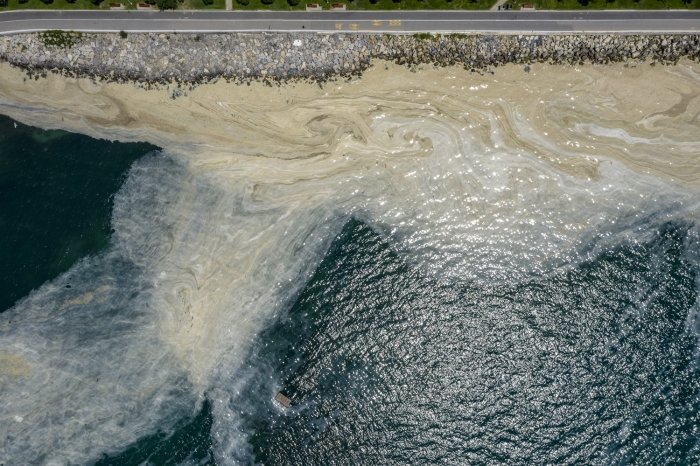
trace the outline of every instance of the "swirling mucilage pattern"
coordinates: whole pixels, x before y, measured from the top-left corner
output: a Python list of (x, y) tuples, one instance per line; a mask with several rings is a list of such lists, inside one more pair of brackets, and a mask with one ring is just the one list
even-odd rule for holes
[(425, 67), (416, 72), (377, 62), (361, 79), (318, 86), (307, 84), (272, 87), (218, 83), (200, 86), (173, 100), (167, 90), (145, 90), (126, 84), (101, 84), (55, 76), (27, 82), (19, 71), (0, 64), (0, 111), (28, 124), (84, 133), (103, 138), (154, 143), (164, 150), (136, 163), (114, 202), (112, 246), (103, 255), (85, 258), (65, 274), (42, 286), (0, 317), (0, 456), (9, 464), (71, 464), (89, 462), (193, 413), (206, 395), (213, 403), (215, 453), (223, 465), (246, 448), (246, 434), (240, 431), (234, 399), (241, 386), (242, 363), (250, 344), (265, 324), (287, 308), (348, 218), (359, 218), (381, 233), (408, 263), (442, 282), (513, 283), (571, 266), (597, 253), (585, 247), (593, 236), (599, 245), (645, 234), (644, 225), (678, 219), (691, 223), (695, 236), (700, 196), (700, 66), (688, 62), (672, 67), (580, 67), (536, 66), (529, 74), (517, 67), (500, 68), (494, 75), (477, 75), (458, 69)]

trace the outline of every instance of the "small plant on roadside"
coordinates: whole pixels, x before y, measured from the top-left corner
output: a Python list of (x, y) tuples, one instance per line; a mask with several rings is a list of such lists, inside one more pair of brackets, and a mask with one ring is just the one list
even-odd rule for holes
[(424, 40), (422, 41), (429, 40), (437, 40), (439, 36), (428, 33), (422, 32), (424, 33), (416, 33), (412, 36), (417, 40)]
[(126, 32), (122, 30), (122, 31), (119, 32), (119, 34), (120, 38), (125, 39), (129, 36), (128, 35), (127, 32)]
[(38, 33), (39, 40), (46, 46), (52, 46), (62, 48), (70, 48), (74, 46), (77, 40), (82, 37), (82, 33), (78, 32), (57, 30), (50, 30)]

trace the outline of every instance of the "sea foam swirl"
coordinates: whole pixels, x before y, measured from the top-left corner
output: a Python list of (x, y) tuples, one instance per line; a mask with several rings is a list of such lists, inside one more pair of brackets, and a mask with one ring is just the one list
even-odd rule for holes
[[(358, 217), (382, 234), (409, 264), (446, 283), (503, 283), (545, 275), (592, 257), (605, 243), (642, 239), (649, 226), (672, 220), (696, 221), (700, 199), (700, 140), (700, 68), (690, 63), (667, 68), (581, 67), (543, 66), (528, 74), (511, 66), (486, 77), (454, 69), (424, 69), (414, 73), (379, 63), (361, 79), (319, 87), (303, 84), (279, 88), (217, 84), (198, 87), (176, 101), (168, 98), (167, 90), (147, 91), (127, 85), (98, 84), (52, 76), (39, 82), (24, 82), (16, 71), (3, 66), (0, 81), (0, 110), (24, 122), (122, 140), (148, 140), (164, 150), (136, 163), (114, 203), (114, 237), (108, 252), (84, 260), (0, 316), (0, 457), (8, 463), (74, 464), (93, 460), (193, 413), (205, 395), (213, 401), (215, 453), (223, 464), (234, 460), (246, 449), (245, 434), (239, 430), (235, 391), (241, 387), (243, 361), (252, 341), (266, 323), (287, 308), (348, 218)], [(274, 382), (262, 392), (274, 393)]]

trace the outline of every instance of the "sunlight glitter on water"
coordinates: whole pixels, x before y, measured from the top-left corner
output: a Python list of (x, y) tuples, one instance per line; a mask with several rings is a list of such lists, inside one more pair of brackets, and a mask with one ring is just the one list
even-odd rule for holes
[[(664, 82), (663, 99), (670, 106), (689, 88), (700, 94), (700, 83), (693, 64), (673, 69), (624, 70), (617, 68), (548, 68), (534, 77), (510, 68), (499, 72), (497, 85), (486, 81), (494, 78), (453, 70), (373, 70), (357, 82), (323, 88), (300, 85), (284, 89), (240, 88), (223, 83), (198, 88), (178, 101), (127, 86), (107, 85), (89, 94), (71, 80), (64, 88), (36, 89), (10, 77), (0, 81), (0, 106), (17, 118), (51, 125), (59, 122), (41, 109), (53, 109), (68, 129), (126, 139), (143, 138), (164, 148), (162, 154), (138, 162), (115, 200), (113, 247), (46, 285), (1, 318), (2, 345), (11, 356), (26, 362), (33, 369), (24, 377), (3, 377), (2, 419), (23, 418), (23, 422), (2, 423), (3, 454), (20, 462), (84, 462), (124, 447), (146, 433), (172, 428), (181, 417), (192, 415), (205, 395), (212, 400), (214, 452), (223, 464), (250, 450), (237, 395), (259, 369), (243, 364), (259, 334), (276, 317), (284, 314), (321, 262), (331, 243), (352, 217), (360, 220), (383, 238), (402, 262), (434, 287), (455, 288), (512, 286), (565, 273), (630, 239), (644, 244), (655, 241), (657, 230), (646, 225), (686, 224), (699, 216), (697, 124), (690, 115), (700, 108), (700, 99), (691, 100), (685, 113), (639, 122), (638, 108), (649, 114), (660, 111), (640, 98), (654, 82)], [(74, 297), (109, 284), (105, 298), (80, 305)], [(514, 316), (499, 317), (496, 292), (491, 294), (490, 325), (502, 325)], [(479, 90), (467, 93), (445, 91), (456, 77)], [(674, 142), (673, 165), (666, 164), (667, 145), (655, 143), (661, 136)], [(139, 127), (120, 126), (122, 113), (138, 115)], [(82, 284), (67, 292), (62, 285), (69, 280)], [(497, 349), (506, 342), (486, 341)]]

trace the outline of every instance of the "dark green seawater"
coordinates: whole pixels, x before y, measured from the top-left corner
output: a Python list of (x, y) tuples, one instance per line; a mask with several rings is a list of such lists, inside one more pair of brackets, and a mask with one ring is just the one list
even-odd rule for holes
[(41, 284), (65, 271), (79, 259), (100, 252), (109, 242), (112, 197), (121, 185), (131, 164), (140, 157), (156, 148), (148, 144), (138, 143), (131, 144), (115, 143), (61, 131), (46, 131), (20, 124), (0, 115), (0, 242), (0, 313)]
[[(698, 263), (700, 244), (694, 218), (669, 221), (650, 220), (613, 242), (590, 238), (592, 259), (553, 271), (550, 275), (515, 283), (454, 283), (427, 276), (406, 262), (381, 235), (359, 220), (349, 220), (313, 275), (285, 310), (255, 340), (239, 377), (246, 381), (239, 394), (227, 401), (241, 417), (229, 424), (215, 420), (211, 401), (204, 402), (198, 414), (180, 420), (175, 428), (143, 433), (138, 441), (101, 457), (97, 465), (140, 465), (215, 464), (217, 429), (238, 430), (242, 445), (226, 464), (306, 465), (493, 464), (589, 464), (700, 465), (700, 374), (698, 370)], [(111, 198), (121, 185), (132, 162), (154, 148), (144, 144), (115, 144), (61, 132), (45, 132), (0, 119), (0, 238), (2, 242), (2, 310), (87, 255), (95, 255), (109, 244)], [(285, 411), (272, 401), (277, 386), (293, 400), (293, 407)]]
[(377, 234), (360, 222), (352, 221), (344, 229), (287, 317), (271, 326), (261, 337), (249, 365), (269, 368), (250, 382), (250, 394), (265, 386), (268, 374), (278, 377), (285, 393), (295, 401), (295, 408), (282, 413), (267, 400), (247, 404), (247, 425), (256, 462), (268, 464), (700, 464), (700, 377), (696, 363), (697, 335), (688, 333), (688, 320), (697, 304), (696, 271), (684, 258), (688, 248), (698, 249), (698, 239), (685, 224), (666, 223), (658, 226), (647, 243), (622, 243), (574, 269), (525, 283), (493, 286), (456, 286), (426, 278), (403, 262)]
[(145, 437), (118, 454), (110, 456), (106, 455), (94, 464), (95, 466), (122, 465), (140, 465), (144, 464), (153, 465), (204, 464), (216, 464), (213, 457), (211, 436), (212, 417), (210, 403), (206, 401), (201, 410), (193, 419), (184, 419), (176, 428), (175, 432), (171, 433), (159, 432)]

